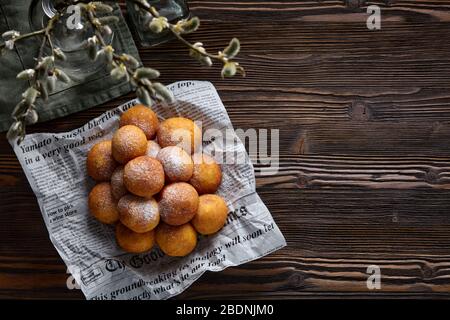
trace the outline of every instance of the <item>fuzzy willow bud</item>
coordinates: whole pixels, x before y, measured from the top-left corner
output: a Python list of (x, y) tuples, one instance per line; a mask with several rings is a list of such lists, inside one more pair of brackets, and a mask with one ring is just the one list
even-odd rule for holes
[(38, 83), (39, 87), (40, 97), (45, 101), (49, 100), (48, 99), (48, 90), (46, 84), (46, 83), (39, 81)]
[(28, 106), (25, 101), (26, 100), (21, 100), (15, 107), (12, 112), (12, 117), (17, 117), (23, 114), (26, 109)]
[(228, 46), (225, 48), (223, 52), (226, 57), (230, 59), (234, 58), (239, 52), (240, 50), (240, 43), (238, 39), (237, 38), (233, 38), (230, 42)]
[(150, 106), (152, 105), (152, 100), (149, 93), (145, 88), (141, 87), (140, 87), (136, 90), (136, 94), (140, 102), (145, 105)]
[(43, 58), (42, 59), (38, 64), (36, 68), (39, 69), (44, 70), (46, 71), (54, 62), (54, 57), (52, 56), (48, 56)]
[(145, 8), (149, 9), (151, 7), (147, 0), (137, 0), (137, 2), (138, 2), (144, 6)]
[(35, 75), (35, 70), (33, 69), (26, 69), (17, 74), (17, 79), (24, 80), (28, 80), (32, 79)]
[(13, 140), (17, 138), (22, 130), (23, 130), (23, 123), (20, 121), (15, 121), (10, 127), (8, 131), (6, 136), (8, 140)]
[(95, 1), (91, 3), (94, 7), (96, 12), (102, 14), (110, 13), (113, 12), (113, 8), (111, 6), (99, 1)]
[(54, 91), (56, 87), (56, 83), (57, 79), (55, 75), (51, 75), (53, 76), (48, 77), (47, 82), (47, 88), (49, 92), (53, 92)]
[(65, 72), (59, 69), (55, 69), (54, 72), (58, 80), (62, 81), (64, 83), (68, 83), (70, 82), (70, 78), (69, 77)]
[(33, 87), (30, 87), (24, 92), (22, 96), (24, 100), (27, 105), (32, 105), (35, 101), (37, 97), (39, 92)]
[(122, 61), (132, 68), (136, 68), (139, 67), (140, 64), (138, 60), (132, 56), (124, 53), (121, 56)]
[(102, 24), (114, 24), (119, 22), (120, 20), (117, 16), (113, 16), (107, 16), (98, 18), (99, 23)]
[(180, 22), (181, 32), (186, 34), (194, 32), (199, 28), (200, 24), (200, 20), (198, 17), (194, 17), (190, 19), (182, 22)]
[(144, 68), (140, 68), (135, 71), (134, 76), (136, 78), (139, 80), (144, 79), (155, 79), (159, 77), (160, 75), (159, 71), (155, 69), (146, 67), (142, 67)]
[(110, 35), (112, 34), (112, 30), (108, 25), (104, 25), (103, 27), (102, 25), (100, 29), (102, 34), (106, 35)]
[(14, 48), (15, 43), (14, 40), (9, 40), (5, 41), (5, 48), (9, 50), (13, 50)]
[(159, 17), (157, 18), (153, 18), (149, 25), (150, 30), (154, 33), (159, 33), (163, 31), (164, 29), (168, 27), (168, 22), (167, 18), (163, 17)]
[(64, 53), (60, 48), (56, 47), (55, 49), (54, 47), (53, 53), (56, 58), (62, 61), (66, 61), (67, 59), (66, 55)]
[(114, 49), (111, 45), (107, 45), (97, 52), (96, 55), (95, 60), (97, 60), (100, 58), (105, 58), (105, 60), (109, 63), (111, 63), (113, 59), (113, 55)]
[(169, 103), (171, 103), (175, 101), (175, 99), (172, 92), (168, 89), (162, 84), (158, 82), (156, 82), (152, 84), (152, 86), (158, 95), (165, 101)]
[(127, 75), (128, 75), (125, 65), (121, 64), (122, 65), (117, 66), (111, 70), (111, 73), (110, 73), (113, 79), (118, 80), (119, 80), (125, 77), (128, 79)]
[(190, 51), (189, 55), (194, 58), (198, 61), (203, 65), (208, 67), (212, 66), (213, 62), (212, 62), (211, 58), (206, 55), (206, 51), (202, 43), (198, 42), (193, 45), (195, 49), (190, 49)]
[(232, 77), (236, 74), (237, 70), (236, 63), (234, 62), (228, 62), (224, 64), (221, 74), (222, 76), (222, 78), (228, 77)]
[(211, 58), (207, 56), (202, 56), (200, 57), (199, 57), (198, 61), (203, 65), (209, 67), (211, 67), (213, 63)]
[(87, 39), (87, 44), (88, 54), (90, 58), (90, 59), (95, 60), (97, 56), (97, 45), (98, 41), (96, 36), (94, 36)]
[(2, 34), (2, 38), (5, 40), (13, 39), (14, 38), (20, 36), (20, 32), (19, 32), (15, 30), (9, 30), (11, 31), (7, 31)]
[(38, 119), (39, 119), (37, 111), (33, 108), (29, 108), (26, 113), (24, 117), (27, 124), (33, 124), (37, 123)]

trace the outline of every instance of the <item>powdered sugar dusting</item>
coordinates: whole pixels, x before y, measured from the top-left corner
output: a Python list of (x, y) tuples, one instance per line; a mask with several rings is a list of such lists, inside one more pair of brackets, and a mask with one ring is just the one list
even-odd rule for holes
[(114, 158), (119, 162), (124, 163), (136, 157), (144, 155), (146, 151), (147, 147), (147, 140), (144, 132), (139, 128), (135, 126), (131, 125), (127, 125), (122, 127), (117, 130), (113, 137), (112, 144), (112, 150)]
[(163, 165), (164, 171), (168, 178), (173, 182), (178, 181), (188, 181), (191, 177), (193, 173), (193, 162), (191, 156), (185, 151), (181, 148), (176, 146), (170, 146), (162, 149), (158, 154), (158, 159), (161, 163)]
[(124, 170), (124, 184), (129, 191), (137, 195), (146, 197), (151, 196), (159, 192), (164, 185), (164, 172), (161, 163), (157, 160), (148, 156), (141, 156), (134, 159), (127, 163)]
[(159, 203), (161, 217), (166, 223), (174, 225), (183, 224), (191, 220), (196, 213), (198, 208), (198, 203), (199, 199), (197, 191), (190, 184), (182, 182), (173, 183), (165, 187), (162, 192), (161, 199)]
[(146, 155), (155, 158), (157, 158), (157, 156), (161, 148), (158, 143), (152, 140), (149, 140), (147, 143), (147, 150)]
[(159, 221), (159, 210), (158, 203), (152, 198), (148, 199), (132, 195), (125, 195), (119, 200), (118, 207), (120, 215), (121, 222), (128, 227), (133, 230), (136, 225), (141, 226), (156, 226)]

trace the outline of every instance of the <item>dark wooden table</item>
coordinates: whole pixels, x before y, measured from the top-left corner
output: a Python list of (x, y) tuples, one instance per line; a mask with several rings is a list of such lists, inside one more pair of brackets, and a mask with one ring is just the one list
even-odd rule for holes
[[(218, 89), (235, 127), (280, 129), (280, 172), (274, 176), (257, 178), (258, 191), (287, 239), (287, 247), (262, 259), (218, 273), (207, 273), (179, 297), (186, 298), (415, 297), (450, 297), (450, 55), (450, 1), (224, 1), (190, 1), (192, 11), (203, 20), (201, 30), (190, 38), (205, 42), (212, 51), (222, 48), (232, 36), (238, 36), (242, 43), (241, 61), (249, 74), (245, 79), (220, 80), (218, 67), (211, 70), (198, 68), (196, 62), (187, 59), (185, 47), (175, 41), (156, 48), (139, 50), (145, 65), (159, 68), (165, 83), (187, 79), (210, 79)], [(66, 268), (50, 241), (35, 198), (11, 148), (1, 133), (0, 143), (0, 298), (84, 298), (79, 290), (68, 290)], [(133, 97), (129, 94), (104, 105), (61, 119), (33, 126), (32, 131), (65, 131), (73, 129), (105, 111)], [(371, 31), (366, 28), (367, 4), (376, 4), (382, 7), (382, 30)], [(367, 267), (374, 264), (381, 267), (381, 290), (369, 290), (366, 285)]]

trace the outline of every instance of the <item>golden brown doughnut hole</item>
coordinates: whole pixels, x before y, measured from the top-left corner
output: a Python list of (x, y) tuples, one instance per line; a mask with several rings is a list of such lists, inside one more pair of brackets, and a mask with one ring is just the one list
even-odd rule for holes
[(132, 253), (142, 253), (150, 250), (153, 246), (155, 242), (155, 234), (154, 230), (149, 231), (144, 233), (137, 233), (128, 228), (121, 223), (118, 223), (116, 227), (116, 238), (117, 242), (122, 249), (127, 252)]
[(86, 162), (88, 175), (92, 177), (95, 181), (109, 181), (114, 170), (118, 164), (114, 159), (112, 155), (112, 144), (111, 140), (106, 140), (98, 143), (93, 146), (88, 153)]
[(88, 205), (91, 213), (96, 219), (103, 223), (110, 224), (117, 222), (119, 219), (119, 214), (117, 206), (117, 200), (113, 196), (111, 191), (111, 187), (109, 182), (102, 182), (93, 187), (89, 195), (88, 201)]
[(175, 117), (164, 120), (160, 125), (157, 132), (158, 142), (161, 147), (162, 148), (170, 146), (178, 146), (182, 148), (189, 154), (193, 154), (201, 146), (202, 140), (202, 134), (200, 128), (191, 120), (186, 118), (180, 117)]
[(192, 218), (191, 222), (194, 227), (200, 234), (207, 235), (215, 233), (221, 229), (225, 225), (228, 213), (228, 209), (226, 204), (222, 197), (212, 194), (206, 194), (199, 197), (199, 204), (197, 214)]
[(147, 148), (147, 139), (144, 132), (139, 128), (135, 126), (131, 125), (125, 125), (117, 130), (113, 136), (112, 141), (112, 154), (115, 160), (119, 163), (124, 164), (133, 159), (139, 156), (145, 155)]
[(193, 251), (197, 244), (197, 235), (195, 229), (188, 223), (178, 226), (173, 226), (163, 223), (161, 223), (156, 230), (156, 241), (159, 246), (164, 253), (169, 256), (173, 256), (180, 257), (187, 255)]
[(145, 134), (147, 139), (152, 139), (155, 137), (156, 133), (159, 123), (157, 116), (150, 108), (141, 104), (139, 104), (132, 107), (128, 110), (123, 113), (120, 118), (120, 127), (127, 125), (133, 125), (140, 128)]
[(184, 182), (178, 182), (167, 185), (161, 192), (159, 203), (161, 218), (164, 222), (171, 225), (180, 225), (189, 222), (197, 212), (199, 199), (198, 194), (194, 187)]
[(194, 166), (193, 174), (189, 182), (195, 187), (199, 194), (214, 193), (217, 191), (221, 183), (222, 177), (222, 172), (220, 167), (213, 158), (205, 154), (194, 154), (192, 158), (193, 158)]

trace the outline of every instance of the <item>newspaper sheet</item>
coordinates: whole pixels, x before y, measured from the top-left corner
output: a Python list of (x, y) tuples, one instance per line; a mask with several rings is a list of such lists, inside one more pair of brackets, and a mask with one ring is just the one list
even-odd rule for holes
[(27, 135), (21, 144), (11, 143), (38, 201), (41, 212), (53, 244), (82, 290), (87, 299), (166, 299), (180, 293), (188, 287), (206, 271), (220, 271), (230, 266), (235, 266), (259, 258), (285, 246), (285, 240), (268, 210), (255, 191), (254, 169), (243, 144), (236, 135), (226, 111), (213, 85), (209, 82), (193, 81), (181, 81), (168, 86), (178, 100), (171, 107), (162, 104), (152, 108), (161, 119), (176, 116), (184, 116), (201, 122), (203, 133), (203, 152), (222, 160), (223, 180), (218, 192), (227, 202), (229, 213), (225, 227), (215, 235), (200, 238), (196, 249), (188, 256), (181, 258), (167, 257), (156, 245), (150, 252), (143, 254), (127, 254), (117, 246), (114, 236), (114, 227), (99, 223), (90, 215), (87, 202), (88, 195), (95, 183), (87, 174), (85, 163), (88, 150), (97, 142), (111, 138), (118, 125), (120, 114), (138, 102), (133, 100), (107, 112), (72, 131), (64, 133), (39, 133)]

